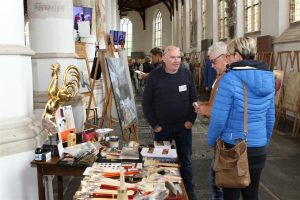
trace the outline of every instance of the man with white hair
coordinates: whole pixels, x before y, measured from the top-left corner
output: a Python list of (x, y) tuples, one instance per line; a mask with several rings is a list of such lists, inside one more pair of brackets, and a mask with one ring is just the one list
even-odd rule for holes
[(205, 117), (210, 118), (210, 113), (214, 98), (217, 91), (219, 82), (222, 76), (226, 70), (228, 64), (230, 64), (228, 60), (227, 51), (227, 46), (228, 45), (223, 42), (218, 42), (209, 47), (208, 52), (209, 58), (213, 68), (216, 70), (217, 76), (215, 81), (213, 85), (213, 88), (208, 102), (198, 102), (197, 106), (195, 108), (198, 114), (200, 114), (204, 116)]
[[(228, 45), (223, 42), (218, 42), (213, 44), (213, 45), (209, 47), (208, 52), (209, 58), (213, 68), (217, 71), (217, 76), (215, 82), (214, 82), (212, 91), (208, 102), (197, 102), (197, 104), (194, 104), (196, 112), (199, 114), (203, 115), (205, 117), (210, 118), (210, 114), (211, 110), (214, 100), (214, 98), (218, 89), (219, 82), (222, 76), (225, 72), (229, 63), (228, 55), (227, 50), (227, 46)], [(222, 188), (219, 187), (215, 185), (215, 172), (213, 171), (214, 159), (212, 161), (211, 169), (209, 173), (209, 179), (211, 186), (212, 191), (211, 198), (213, 200), (223, 200), (223, 195)]]
[(143, 109), (146, 119), (153, 129), (155, 134), (154, 139), (156, 141), (170, 141), (174, 140), (176, 144), (176, 148), (181, 168), (180, 167), (181, 174), (189, 199), (192, 200), (196, 199), (193, 186), (192, 179), (192, 127), (196, 118), (196, 114), (192, 104), (196, 102), (196, 91), (194, 81), (191, 73), (188, 69), (181, 67), (181, 53), (179, 48), (173, 45), (165, 47), (163, 58), (164, 64), (160, 67), (153, 70), (150, 74), (144, 91), (143, 102)]

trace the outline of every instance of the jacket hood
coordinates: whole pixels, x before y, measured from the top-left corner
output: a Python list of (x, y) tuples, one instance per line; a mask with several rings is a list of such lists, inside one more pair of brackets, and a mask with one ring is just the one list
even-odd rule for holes
[(233, 63), (229, 66), (228, 71), (232, 72), (235, 76), (239, 77), (240, 80), (244, 81), (247, 87), (247, 89), (252, 91), (255, 95), (264, 97), (274, 93), (275, 85), (275, 79), (273, 73), (273, 72), (268, 69), (268, 65), (265, 63), (254, 60), (244, 60), (237, 62)]
[(241, 61), (235, 62), (230, 65), (229, 68), (238, 67), (243, 67), (248, 66), (253, 67), (259, 70), (265, 70), (270, 71), (267, 64), (263, 62), (254, 60), (243, 60)]

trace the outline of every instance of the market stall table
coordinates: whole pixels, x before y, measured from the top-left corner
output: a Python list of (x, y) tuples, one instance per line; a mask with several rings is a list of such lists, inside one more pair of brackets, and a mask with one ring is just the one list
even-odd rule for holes
[[(58, 199), (63, 200), (63, 177), (66, 176), (73, 176), (78, 177), (83, 176), (83, 172), (85, 171), (86, 167), (70, 166), (64, 166), (58, 165), (58, 163), (60, 159), (59, 157), (52, 157), (52, 159), (51, 160), (46, 162), (42, 161), (32, 161), (31, 164), (32, 165), (37, 167), (38, 190), (39, 194), (39, 200), (45, 200), (45, 189), (43, 183), (43, 176), (46, 175), (52, 175), (57, 176), (58, 197)], [(188, 200), (187, 194), (183, 184), (181, 181), (180, 186), (182, 190), (182, 195), (184, 200)]]

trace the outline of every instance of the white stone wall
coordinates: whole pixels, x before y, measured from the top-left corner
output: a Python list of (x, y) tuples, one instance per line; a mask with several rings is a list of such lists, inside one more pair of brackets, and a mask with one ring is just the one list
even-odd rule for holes
[(163, 37), (162, 44), (163, 47), (172, 43), (172, 23), (170, 19), (170, 15), (168, 10), (166, 6), (162, 3), (159, 4), (154, 6), (146, 10), (146, 30), (143, 30), (143, 26), (142, 19), (139, 14), (138, 12), (134, 11), (128, 12), (128, 18), (132, 21), (133, 27), (133, 46), (132, 50), (133, 52), (137, 51), (141, 51), (145, 53), (146, 54), (150, 54), (150, 50), (154, 47), (153, 44), (153, 22), (154, 14), (159, 9), (162, 13), (162, 21), (163, 19), (162, 26)]
[(32, 151), (25, 152), (8, 156), (0, 157), (1, 168), (0, 175), (1, 176), (0, 183), (1, 190), (0, 193), (0, 199), (7, 200), (22, 200), (20, 199), (33, 200), (38, 199), (38, 190), (37, 179), (36, 168), (31, 167), (30, 162), (33, 160), (34, 152)]

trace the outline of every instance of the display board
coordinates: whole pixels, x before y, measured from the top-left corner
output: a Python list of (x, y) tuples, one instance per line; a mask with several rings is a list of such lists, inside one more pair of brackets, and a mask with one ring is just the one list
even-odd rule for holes
[(275, 85), (276, 90), (278, 86), (278, 90), (276, 92), (275, 100), (275, 104), (276, 106), (279, 105), (282, 93), (282, 87), (284, 79), (284, 71), (280, 70), (275, 70), (273, 71), (275, 78), (275, 84), (279, 84), (277, 85)]

